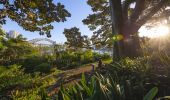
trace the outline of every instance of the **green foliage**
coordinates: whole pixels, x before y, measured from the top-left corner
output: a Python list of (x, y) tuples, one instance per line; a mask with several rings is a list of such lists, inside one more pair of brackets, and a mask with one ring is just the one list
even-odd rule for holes
[(36, 66), (35, 71), (38, 72), (45, 73), (49, 73), (51, 71), (51, 67), (50, 64), (46, 63), (41, 63), (40, 65)]
[[(109, 75), (108, 76), (104, 76), (100, 74), (96, 74), (95, 76), (91, 77), (91, 78), (88, 82), (87, 80), (84, 75), (85, 74), (82, 74), (82, 78), (80, 82), (81, 83), (76, 83), (76, 85), (65, 88), (62, 86), (58, 93), (58, 99), (61, 100), (85, 100), (83, 99), (90, 100), (125, 100), (130, 99), (130, 100), (134, 99), (132, 95), (132, 98), (131, 95), (126, 95), (126, 87), (127, 86), (123, 85)], [(152, 89), (145, 95), (143, 100), (152, 100), (155, 96), (158, 91), (158, 90), (156, 87)], [(139, 97), (138, 100), (140, 100)], [(136, 98), (135, 100), (137, 100)]]
[(4, 46), (2, 42), (4, 38), (5, 34), (5, 33), (1, 27), (0, 25), (0, 50), (4, 48)]
[(153, 100), (157, 93), (158, 93), (158, 89), (159, 88), (155, 87), (153, 88), (144, 96), (143, 100)]
[[(8, 68), (0, 68), (0, 73), (1, 71), (0, 76), (0, 82), (1, 80), (0, 87), (0, 93), (3, 93), (9, 91), (14, 88), (22, 84), (22, 86), (28, 85), (32, 83), (32, 79), (31, 79), (32, 77), (28, 74), (24, 74), (24, 73), (20, 66), (15, 65), (11, 65), (13, 66), (9, 66)], [(1, 67), (3, 67), (2, 65)]]
[(94, 13), (89, 15), (88, 17), (87, 15), (87, 18), (83, 20), (83, 23), (87, 25), (88, 25), (89, 29), (93, 31), (94, 31), (93, 34), (92, 39), (91, 37), (92, 42), (94, 45), (99, 44), (105, 45), (106, 41), (107, 43), (109, 39), (110, 41), (112, 36), (111, 27), (110, 12), (110, 8), (107, 0), (88, 0), (87, 3), (91, 6), (92, 10)]
[(2, 42), (0, 42), (3, 46), (2, 50), (1, 48), (0, 51), (0, 64), (5, 65), (7, 65), (19, 63), (19, 60), (23, 59), (26, 55), (30, 55), (34, 50), (35, 49), (31, 46), (32, 45), (28, 43), (25, 38), (22, 37), (22, 35), (20, 35), (16, 38), (12, 38), (4, 39), (3, 37), (2, 41), (0, 40)]
[(93, 61), (93, 52), (90, 50), (88, 50), (84, 52), (81, 56), (81, 60), (80, 60), (83, 64), (92, 63)]
[(55, 66), (56, 64), (58, 68), (69, 68), (67, 69), (72, 68), (74, 68), (81, 65), (90, 63), (98, 61), (99, 58), (104, 59), (102, 60), (111, 58), (110, 55), (106, 54), (108, 53), (101, 54), (94, 52), (91, 51), (93, 50), (86, 50), (84, 51), (78, 51), (72, 52), (66, 51), (60, 52), (58, 56), (57, 57), (57, 61), (56, 59)]
[(84, 35), (83, 37), (81, 34), (81, 32), (79, 32), (79, 28), (75, 27), (68, 29), (64, 29), (64, 32), (63, 33), (67, 39), (67, 42), (64, 43), (70, 47), (68, 48), (71, 48), (75, 50), (79, 48), (90, 48), (91, 45), (90, 40), (89, 38), (88, 40), (88, 37)]
[(50, 24), (53, 22), (62, 22), (66, 21), (66, 17), (70, 17), (71, 16), (69, 12), (65, 9), (64, 5), (63, 5), (60, 3), (55, 4), (53, 1), (54, 0), (47, 0), (35, 1), (33, 0), (29, 1), (23, 0), (25, 1), (16, 0), (12, 1), (8, 0), (3, 0), (5, 1), (0, 1), (1, 6), (0, 7), (0, 24), (5, 24), (6, 22), (6, 17), (10, 18), (11, 19), (16, 22), (26, 30), (33, 31), (31, 32), (38, 31), (40, 32), (40, 35), (47, 34), (47, 38), (51, 36), (50, 31), (54, 27)]
[(27, 57), (26, 60), (25, 58), (22, 64), (22, 68), (24, 68), (26, 72), (32, 73), (36, 71), (41, 71), (39, 72), (45, 73), (50, 72), (51, 68), (51, 64), (50, 66), (48, 59), (49, 61), (49, 59), (43, 56), (29, 56), (31, 57)]
[[(35, 99), (40, 100), (45, 99), (49, 100), (53, 98), (60, 100), (117, 100), (152, 100), (155, 98), (161, 99), (170, 98), (165, 95), (170, 95), (169, 88), (169, 83), (170, 75), (167, 68), (169, 68), (169, 64), (162, 62), (163, 66), (162, 66), (161, 70), (155, 66), (153, 67), (152, 57), (147, 57), (145, 58), (141, 58), (131, 59), (129, 58), (123, 59), (119, 62), (113, 62), (112, 64), (106, 65), (106, 72), (102, 74), (97, 73), (89, 78), (90, 76), (86, 77), (86, 74), (82, 74), (81, 81), (69, 86), (65, 87), (64, 84), (61, 86), (59, 92), (53, 97), (49, 96), (45, 88), (50, 85), (54, 82), (53, 78), (47, 77), (40, 77), (38, 74), (36, 75), (25, 74), (21, 68), (15, 65), (7, 67), (0, 67), (0, 95), (6, 95), (10, 90), (11, 92), (10, 97), (14, 99), (19, 99), (17, 100), (26, 99)], [(38, 66), (39, 70), (44, 70), (40, 72), (48, 70), (48, 64), (43, 63)], [(170, 62), (168, 61), (170, 60), (166, 57), (161, 60), (162, 61)]]
[[(162, 66), (161, 70), (155, 66), (153, 67), (151, 58), (147, 57), (149, 58), (138, 58), (131, 60), (133, 59), (126, 58), (119, 62), (115, 62), (112, 64), (106, 66), (108, 72), (103, 75), (99, 74), (97, 74), (90, 79), (85, 77), (83, 73), (81, 81), (73, 86), (67, 87), (69, 88), (64, 88), (61, 90), (62, 94), (67, 96), (67, 100), (73, 100), (71, 99), (77, 100), (91, 99), (94, 100), (143, 100), (152, 100), (155, 98), (164, 99), (162, 98), (167, 98), (169, 97), (165, 95), (170, 95), (169, 88), (170, 88), (168, 84), (169, 84), (170, 74), (168, 74), (168, 69), (165, 69), (170, 66), (168, 65), (167, 67), (163, 66)], [(78, 99), (77, 99), (73, 96), (79, 96)], [(78, 91), (76, 92), (70, 92), (72, 91)], [(65, 100), (64, 97), (63, 100)]]
[[(169, 88), (169, 81), (170, 75), (168, 69), (169, 71), (169, 65), (167, 65), (164, 63), (160, 62), (160, 56), (159, 58), (145, 57), (146, 58), (130, 59), (125, 59), (118, 63), (114, 63), (111, 68), (109, 68), (111, 72), (110, 73), (114, 76), (112, 77), (117, 76), (120, 80), (121, 78), (120, 82), (123, 84), (124, 84), (126, 79), (127, 80), (130, 82), (131, 86), (131, 92), (130, 92), (133, 96), (133, 98), (142, 98), (142, 95), (146, 94), (146, 91), (148, 91), (152, 88), (156, 86), (159, 90), (161, 92), (158, 92), (157, 96), (160, 97), (167, 95), (170, 95)], [(167, 59), (166, 61), (168, 61)], [(164, 60), (165, 62), (165, 59)]]
[[(80, 83), (76, 83), (76, 85), (74, 87), (68, 88), (64, 91), (64, 89), (63, 89), (59, 91), (63, 94), (61, 95), (66, 95), (68, 96), (66, 97), (70, 99), (65, 99), (63, 97), (63, 100), (73, 100), (71, 99), (78, 100), (82, 100), (86, 99), (91, 100), (124, 100), (131, 97), (128, 97), (131, 95), (127, 95), (126, 96), (125, 91), (128, 91), (125, 88), (127, 87), (125, 86), (120, 83), (118, 83), (118, 81), (114, 79), (109, 75), (105, 76), (98, 74), (97, 75), (92, 77), (90, 81), (87, 82), (84, 76), (85, 75), (82, 75), (82, 79)], [(75, 93), (70, 91), (79, 91), (74, 94)], [(75, 98), (74, 96), (78, 96), (79, 94), (79, 98)], [(60, 93), (58, 97), (60, 97), (61, 94)]]
[(24, 61), (22, 65), (26, 72), (33, 72), (35, 70), (36, 66), (37, 66), (46, 61), (47, 60), (42, 57), (38, 56), (30, 56), (32, 57), (27, 57)]
[(1, 66), (0, 69), (0, 88), (0, 97), (2, 100), (2, 96), (5, 100), (7, 99), (22, 100), (41, 100), (48, 97), (45, 88), (46, 87), (54, 83), (55, 81), (56, 80), (52, 77), (40, 77), (40, 75), (38, 74), (28, 74), (24, 73), (24, 71), (20, 66), (14, 65), (12, 65), (7, 67)]

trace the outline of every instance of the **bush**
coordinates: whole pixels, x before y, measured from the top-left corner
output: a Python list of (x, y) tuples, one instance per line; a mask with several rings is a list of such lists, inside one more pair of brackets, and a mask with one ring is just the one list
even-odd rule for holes
[(43, 97), (41, 95), (43, 91), (42, 92), (42, 88), (44, 88), (50, 85), (54, 84), (55, 80), (54, 77), (40, 77), (40, 75), (38, 74), (32, 74), (34, 75), (24, 73), (24, 71), (20, 66), (16, 65), (12, 65), (7, 67), (1, 66), (0, 67), (0, 100), (2, 99), (3, 100), (43, 100)]
[(35, 71), (38, 72), (45, 73), (49, 73), (51, 71), (51, 67), (50, 64), (46, 63), (41, 63), (40, 65), (36, 66)]
[[(0, 93), (4, 93), (12, 89), (14, 89), (15, 86), (23, 84), (21, 85), (25, 86), (23, 85), (29, 85), (32, 81), (32, 77), (28, 74), (24, 74), (23, 69), (21, 69), (21, 67), (16, 65), (12, 65), (10, 66), (9, 67), (9, 68), (0, 68), (0, 73), (1, 71), (0, 76)], [(3, 71), (1, 70), (3, 69)]]
[(102, 60), (107, 59), (111, 58), (109, 54), (107, 53), (105, 53), (101, 55), (101, 59), (104, 59)]
[(66, 51), (60, 52), (58, 56), (56, 61), (55, 62), (55, 66), (56, 64), (58, 68), (63, 68), (61, 69), (65, 68), (69, 69), (74, 68), (81, 65), (90, 63), (98, 61), (99, 59), (100, 58), (104, 60), (110, 58), (110, 55), (106, 54), (108, 53), (101, 54), (94, 52), (91, 51), (93, 50), (85, 50), (87, 51), (82, 51), (70, 52)]
[(24, 68), (26, 72), (33, 73), (35, 70), (36, 66), (40, 65), (41, 63), (45, 63), (49, 60), (44, 57), (38, 56), (32, 56), (27, 58), (26, 58), (22, 64), (22, 68)]

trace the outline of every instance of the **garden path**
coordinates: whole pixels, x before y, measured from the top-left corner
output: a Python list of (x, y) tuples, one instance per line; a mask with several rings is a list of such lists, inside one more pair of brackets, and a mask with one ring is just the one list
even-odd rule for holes
[(64, 86), (69, 86), (67, 85), (74, 84), (76, 82), (77, 82), (81, 80), (81, 76), (83, 72), (84, 73), (90, 76), (91, 74), (92, 76), (92, 66), (93, 65), (91, 64), (94, 64), (95, 68), (97, 67), (97, 63), (95, 63), (89, 64), (82, 66), (78, 68), (73, 69), (64, 71), (60, 74), (56, 75), (57, 80), (58, 79), (55, 84), (54, 84), (50, 86), (49, 86), (47, 90), (49, 95), (53, 95), (58, 92), (59, 88), (61, 84), (64, 84)]

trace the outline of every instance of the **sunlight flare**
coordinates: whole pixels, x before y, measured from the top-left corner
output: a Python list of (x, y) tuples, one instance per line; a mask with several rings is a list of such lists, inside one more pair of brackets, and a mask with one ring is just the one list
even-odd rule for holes
[(159, 26), (154, 27), (150, 29), (145, 28), (147, 27), (142, 27), (139, 31), (139, 36), (142, 37), (156, 38), (163, 37), (169, 34), (170, 31), (168, 26), (163, 25), (159, 25)]

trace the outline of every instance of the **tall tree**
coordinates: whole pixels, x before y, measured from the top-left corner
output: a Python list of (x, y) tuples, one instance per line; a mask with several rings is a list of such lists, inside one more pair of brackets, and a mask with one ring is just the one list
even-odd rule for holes
[(80, 30), (79, 32), (79, 28), (75, 27), (68, 29), (64, 29), (64, 32), (63, 33), (67, 39), (67, 42), (64, 43), (68, 45), (68, 46), (74, 48), (72, 49), (83, 48), (90, 48), (91, 44), (91, 43), (88, 37), (84, 35), (82, 37)]
[(53, 0), (0, 0), (0, 24), (4, 24), (6, 23), (6, 19), (7, 17), (16, 22), (22, 27), (26, 30), (34, 32), (35, 31), (39, 31), (41, 35), (46, 34), (48, 38), (49, 37), (51, 36), (50, 34), (50, 30), (54, 28), (53, 27), (51, 24), (53, 22), (62, 22), (66, 21), (66, 17), (70, 17), (71, 16), (70, 14), (61, 3), (54, 4)]
[[(114, 42), (114, 51), (115, 57), (126, 56), (131, 57), (138, 56), (139, 42), (138, 34), (137, 34), (140, 27), (154, 19), (169, 17), (168, 11), (169, 13), (170, 11), (167, 7), (170, 6), (170, 1), (168, 0), (88, 0), (89, 1), (87, 3), (91, 6), (94, 13), (94, 14), (89, 15), (86, 19), (83, 20), (84, 24), (88, 25), (90, 29), (94, 31), (94, 34), (92, 38), (100, 38), (98, 39), (93, 39), (96, 40), (101, 40), (98, 42), (103, 42), (112, 41), (114, 35), (115, 36), (119, 35), (123, 37), (120, 41), (118, 41)], [(96, 43), (99, 41), (95, 41)]]

